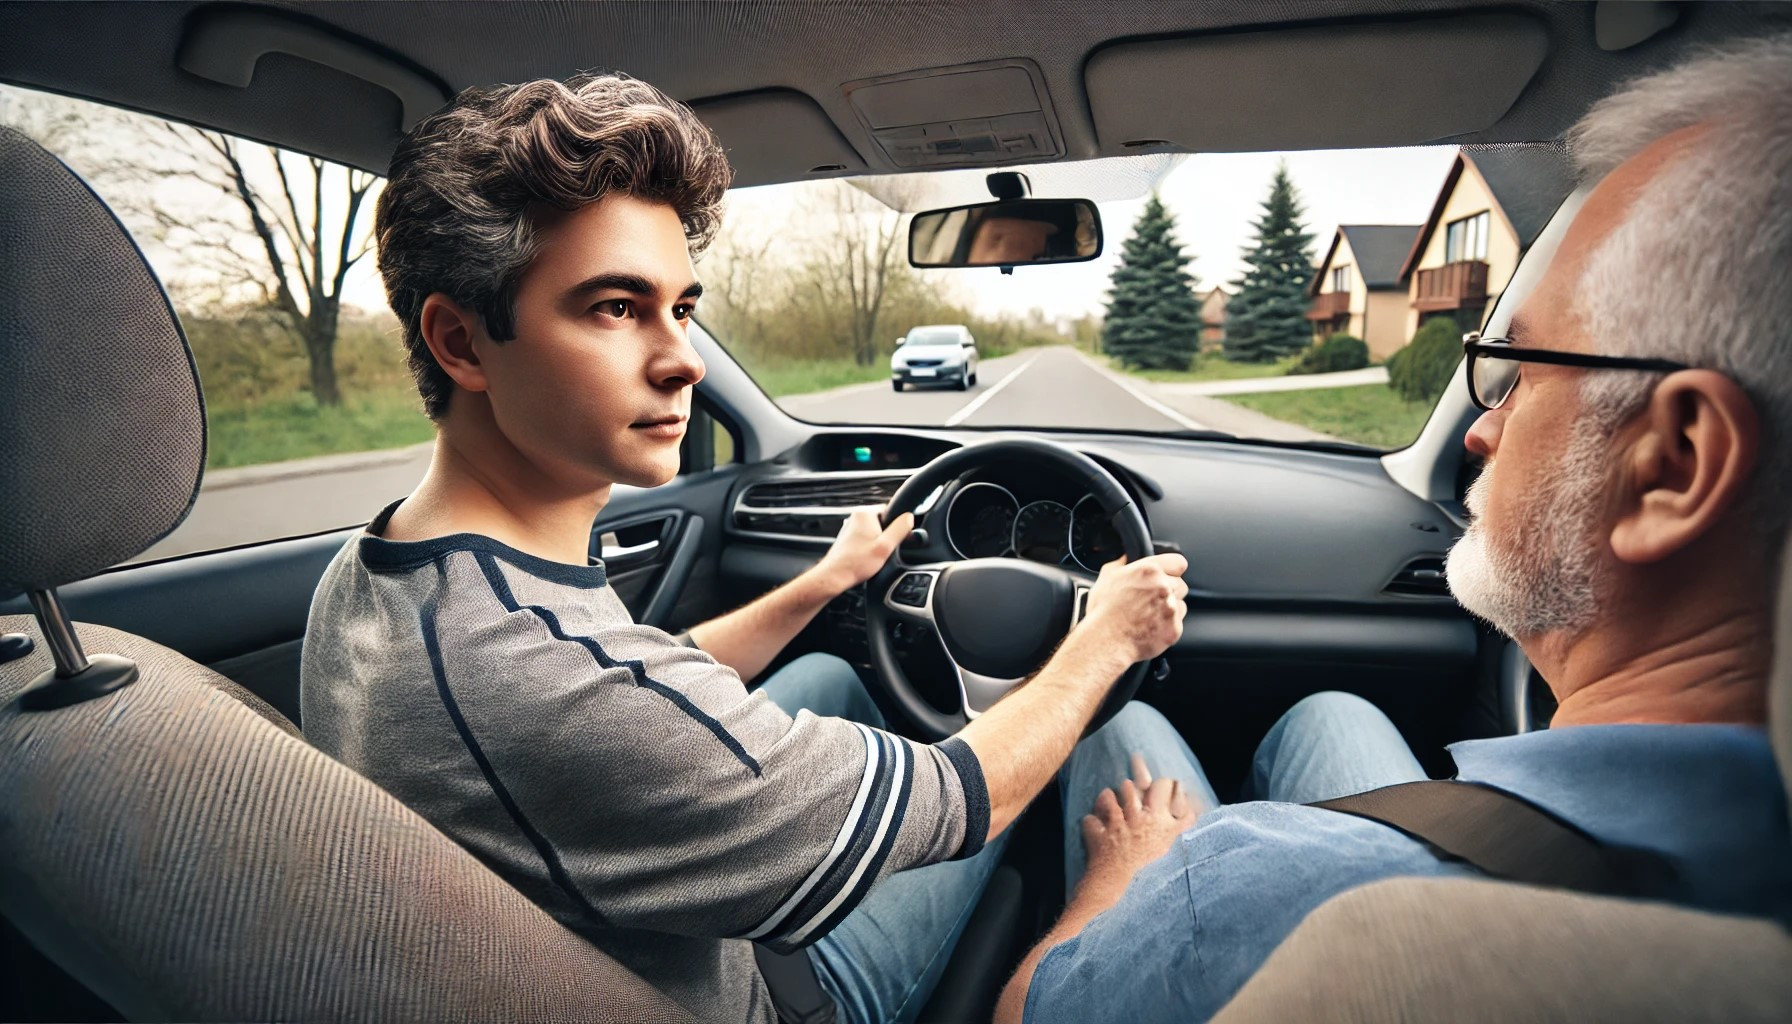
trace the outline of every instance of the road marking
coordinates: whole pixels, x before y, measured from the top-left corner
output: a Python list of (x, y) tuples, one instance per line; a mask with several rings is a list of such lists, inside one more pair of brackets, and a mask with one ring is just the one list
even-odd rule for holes
[(1181, 413), (1146, 393), (1125, 377), (1102, 366), (1089, 357), (1078, 351), (1074, 353), (1089, 366), (1129, 393), (1133, 397), (1154, 411), (1190, 430), (1203, 431), (1211, 429)]
[(1017, 378), (1038, 359), (1039, 355), (1035, 355), (1009, 373), (991, 387), (944, 421), (943, 426), (947, 428), (955, 427), (965, 421), (1011, 382)]

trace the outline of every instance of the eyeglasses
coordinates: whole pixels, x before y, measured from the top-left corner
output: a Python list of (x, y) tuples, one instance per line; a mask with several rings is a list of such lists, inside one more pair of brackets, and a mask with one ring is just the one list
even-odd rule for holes
[(1484, 410), (1497, 409), (1507, 401), (1519, 381), (1522, 363), (1529, 362), (1597, 369), (1618, 369), (1660, 372), (1672, 372), (1693, 368), (1685, 364), (1661, 359), (1605, 356), (1513, 346), (1510, 338), (1482, 338), (1477, 331), (1463, 335), (1466, 374), (1472, 399), (1477, 407)]

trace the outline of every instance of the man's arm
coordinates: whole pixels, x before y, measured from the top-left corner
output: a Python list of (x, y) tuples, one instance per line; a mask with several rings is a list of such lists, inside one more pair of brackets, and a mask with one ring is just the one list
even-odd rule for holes
[[(1089, 613), (1039, 673), (956, 734), (976, 755), (991, 800), (988, 839), (1001, 834), (1055, 775), (1116, 680), (1128, 666), (1160, 655), (1180, 636), (1185, 610), (1187, 559), (1172, 553), (1104, 566), (1089, 598)], [(881, 530), (875, 509), (856, 510), (821, 563), (790, 583), (739, 610), (692, 629), (694, 643), (748, 680), (758, 673), (831, 597), (875, 574), (913, 525), (908, 513)]]
[(820, 562), (797, 578), (739, 609), (690, 629), (692, 642), (747, 681), (754, 679), (830, 600), (873, 575), (912, 529), (914, 517), (906, 513), (882, 528), (876, 508), (856, 509), (843, 525), (833, 545)]
[(1027, 955), (999, 999), (993, 1024), (1022, 1024), (1031, 978), (1047, 951), (1080, 933), (1090, 921), (1117, 903), (1140, 868), (1166, 853), (1177, 836), (1194, 824), (1199, 809), (1193, 806), (1175, 779), (1152, 779), (1141, 757), (1135, 754), (1132, 759), (1134, 778), (1099, 794), (1092, 812), (1081, 821), (1084, 840), (1089, 856), (1085, 873), (1059, 921)]

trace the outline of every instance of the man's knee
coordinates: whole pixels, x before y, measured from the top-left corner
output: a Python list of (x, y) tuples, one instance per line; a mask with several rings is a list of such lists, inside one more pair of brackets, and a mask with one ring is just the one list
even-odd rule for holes
[(1084, 742), (1136, 736), (1164, 736), (1173, 737), (1177, 735), (1175, 728), (1157, 709), (1140, 701), (1131, 701), (1098, 730), (1090, 735)]
[(853, 666), (839, 656), (817, 652), (803, 655), (793, 660), (780, 670), (778, 676), (789, 676), (800, 694), (801, 706), (820, 716), (843, 718), (876, 726), (882, 726), (882, 716)]
[(1338, 691), (1325, 691), (1303, 698), (1288, 710), (1277, 724), (1292, 729), (1348, 729), (1365, 724), (1380, 725), (1387, 722), (1386, 715), (1371, 702), (1357, 695)]

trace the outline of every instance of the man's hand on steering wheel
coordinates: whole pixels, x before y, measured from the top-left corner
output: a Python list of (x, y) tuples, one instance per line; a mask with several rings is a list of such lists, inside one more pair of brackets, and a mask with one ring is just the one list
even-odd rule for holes
[(916, 519), (912, 513), (899, 514), (886, 528), (880, 523), (880, 508), (864, 507), (853, 510), (842, 526), (833, 544), (817, 566), (833, 593), (843, 593), (868, 579), (884, 567), (892, 554), (912, 530)]
[(1108, 640), (1127, 653), (1127, 662), (1147, 661), (1163, 653), (1180, 637), (1186, 612), (1185, 599), (1189, 588), (1183, 577), (1189, 566), (1182, 554), (1164, 553), (1128, 563), (1124, 558), (1105, 564), (1088, 596), (1088, 612), (1077, 629), (1090, 631)]

